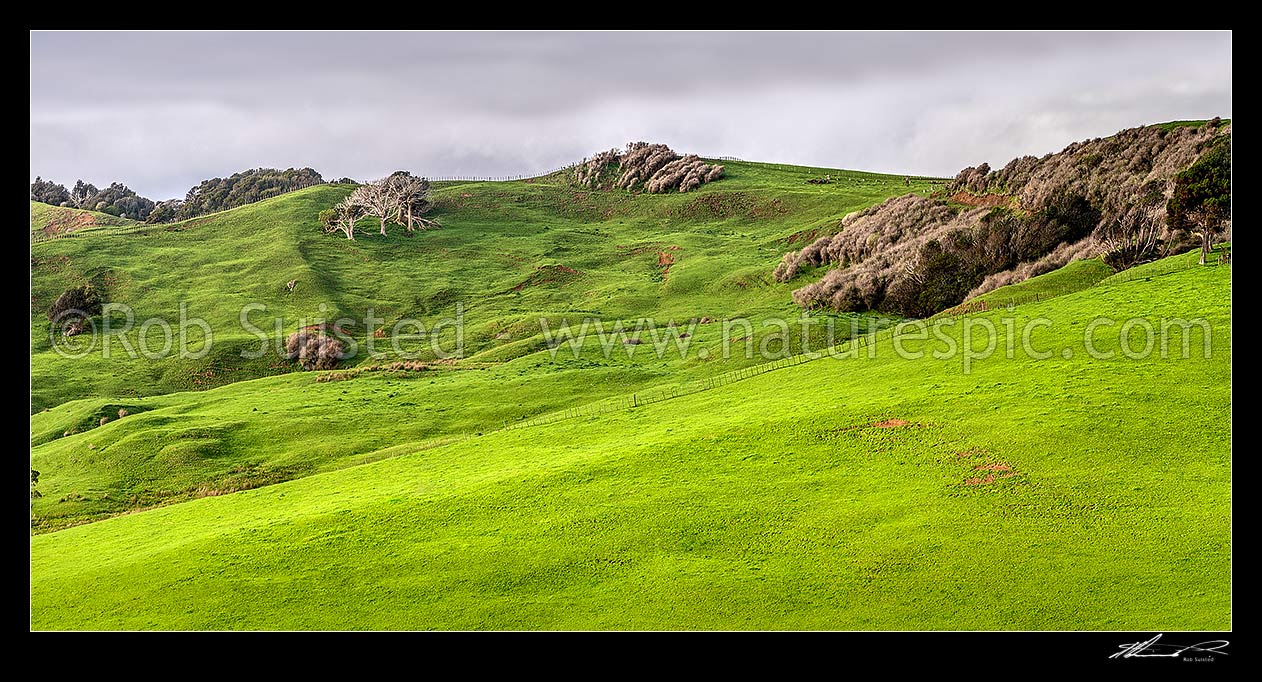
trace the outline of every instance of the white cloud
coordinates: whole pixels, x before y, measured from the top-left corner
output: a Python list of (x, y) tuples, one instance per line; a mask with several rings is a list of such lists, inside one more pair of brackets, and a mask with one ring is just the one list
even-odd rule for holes
[[(178, 196), (201, 179), (258, 166), (312, 166), (328, 177), (370, 178), (402, 167), (426, 174), (504, 175), (546, 170), (633, 139), (667, 142), (678, 149), (750, 159), (945, 176), (982, 160), (998, 166), (1017, 155), (1055, 152), (1070, 142), (1149, 122), (1231, 114), (1231, 33), (1006, 33), (602, 34), (456, 33), (419, 35), (307, 33), (190, 34), (33, 33), (31, 68), (31, 173), (70, 183), (80, 176), (99, 184), (117, 180), (154, 199)], [(74, 76), (75, 88), (63, 86), (75, 74), (120, 74), (120, 78)]]

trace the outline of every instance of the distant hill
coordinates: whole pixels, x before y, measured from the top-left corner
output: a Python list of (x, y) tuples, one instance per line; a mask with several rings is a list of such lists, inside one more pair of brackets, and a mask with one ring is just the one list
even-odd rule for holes
[[(184, 198), (156, 202), (138, 195), (120, 183), (113, 183), (102, 190), (80, 180), (71, 191), (61, 185), (37, 177), (31, 186), (32, 203), (50, 207), (59, 207), (63, 204), (85, 207), (93, 206), (104, 211), (92, 211), (94, 215), (125, 216), (143, 222), (158, 224), (170, 223), (254, 203), (300, 189), (325, 183), (320, 174), (311, 168), (281, 170), (266, 168), (245, 170), (224, 178), (217, 177), (203, 181), (189, 190)], [(56, 228), (46, 233), (51, 236), (80, 228), (60, 230)], [(103, 219), (96, 220), (95, 225), (123, 224)], [(35, 226), (33, 217), (33, 229), (43, 229), (46, 225)], [(40, 208), (40, 215), (52, 215)]]

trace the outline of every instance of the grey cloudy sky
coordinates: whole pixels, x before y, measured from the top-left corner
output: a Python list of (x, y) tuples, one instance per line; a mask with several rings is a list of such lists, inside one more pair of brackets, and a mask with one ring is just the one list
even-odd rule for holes
[(80, 177), (100, 185), (117, 180), (154, 199), (179, 197), (200, 180), (254, 167), (314, 167), (326, 177), (374, 178), (400, 168), (431, 176), (527, 174), (559, 167), (584, 156), (634, 140), (665, 142), (680, 151), (767, 161), (928, 175), (947, 175), (984, 160), (999, 166), (1016, 155), (1055, 152), (1070, 142), (1149, 122), (1231, 115), (1232, 36), (1229, 32), (1145, 33), (747, 33), (487, 33), (297, 32), (293, 33), (35, 32), (31, 34), (31, 173), (68, 184)]

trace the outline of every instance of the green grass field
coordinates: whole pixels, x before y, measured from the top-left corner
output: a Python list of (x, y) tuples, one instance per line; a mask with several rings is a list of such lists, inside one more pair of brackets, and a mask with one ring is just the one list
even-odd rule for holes
[[(1053, 322), (1033, 336), (1039, 349), (1072, 349), (1073, 360), (991, 356), (964, 373), (959, 360), (903, 359), (882, 341), (874, 358), (826, 359), (613, 416), (496, 433), (247, 492), (199, 499), (32, 538), (33, 626), (43, 628), (430, 628), (1225, 629), (1230, 627), (1230, 268), (1192, 268), (1155, 278), (1098, 286), (1015, 310), (1018, 328), (1037, 315)], [(1093, 360), (1084, 353), (1083, 324), (1105, 311), (1114, 318), (1204, 317), (1213, 325), (1212, 356), (1204, 360), (1194, 336), (1191, 357)], [(1094, 347), (1117, 350), (1118, 326), (1101, 329)]]
[[(324, 185), (174, 225), (97, 238), (55, 239), (32, 246), (32, 412), (90, 395), (126, 398), (210, 387), (295, 370), (275, 357), (244, 361), (239, 355), (260, 345), (239, 323), (240, 308), (252, 302), (268, 307), (250, 319), (283, 317), (289, 333), (301, 319), (363, 318), (370, 309), (389, 327), (402, 317), (418, 318), (428, 325), (454, 314), (457, 301), (465, 304), (466, 356), (492, 350), (492, 359), (540, 348), (538, 317), (578, 322), (584, 316), (621, 320), (740, 316), (754, 319), (795, 313), (789, 294), (793, 286), (772, 283), (769, 273), (795, 234), (832, 229), (845, 214), (906, 191), (902, 176), (729, 162), (727, 178), (688, 194), (652, 195), (578, 191), (556, 176), (530, 181), (495, 183), (441, 183), (434, 196), (445, 228), (408, 236), (396, 225), (387, 238), (377, 237), (375, 221), (365, 220), (356, 242), (320, 233), (316, 215), (351, 191), (349, 186)], [(210, 355), (200, 359), (101, 359), (99, 352), (71, 361), (52, 353), (45, 311), (63, 290), (94, 278), (108, 278), (111, 301), (131, 306), (137, 324), (155, 315), (177, 323), (182, 302), (189, 316), (204, 318), (216, 332)], [(832, 185), (808, 185), (805, 180), (830, 172), (836, 180)], [(911, 190), (930, 191), (931, 181), (914, 178)], [(160, 330), (151, 330), (148, 348), (161, 348)], [(191, 349), (200, 350), (201, 331), (191, 328)], [(285, 287), (290, 280), (298, 281), (292, 294)], [(135, 327), (129, 341), (138, 347)], [(126, 322), (117, 315), (114, 330)]]
[[(722, 356), (723, 328), (719, 323), (693, 326), (690, 344), (711, 354), (709, 360), (656, 355), (646, 346), (606, 357), (592, 344), (579, 356), (549, 353), (538, 318), (547, 318), (550, 330), (591, 318), (633, 325), (640, 317), (666, 321), (749, 317), (756, 339), (764, 337), (763, 319), (798, 315), (787, 286), (773, 283), (768, 275), (790, 238), (805, 229), (832, 229), (844, 214), (904, 190), (903, 177), (744, 163), (729, 165), (729, 177), (694, 194), (660, 195), (576, 191), (558, 177), (506, 183), (450, 183), (436, 191), (442, 229), (407, 236), (397, 225), (382, 239), (367, 219), (356, 242), (318, 231), (315, 215), (350, 191), (349, 187), (319, 186), (187, 222), (122, 234), (50, 240), (33, 246), (32, 349), (32, 462), (42, 473), (41, 496), (32, 503), (36, 532), (158, 504), (285, 480), (361, 460), (374, 450), (485, 431), (524, 418), (656, 385), (715, 374), (760, 360)], [(419, 318), (430, 326), (464, 306), (466, 361), (440, 371), (369, 374), (351, 381), (318, 384), (274, 353), (252, 360), (239, 355), (260, 345), (238, 322), (239, 311), (250, 302), (268, 306), (254, 321), (283, 317), (286, 335), (303, 319), (362, 318), (370, 308), (388, 327), (401, 317)], [(66, 286), (106, 280), (111, 300), (133, 308), (133, 331), (111, 338), (111, 358), (99, 349), (83, 358), (65, 358), (53, 351), (44, 310)], [(138, 327), (151, 316), (178, 322), (181, 305), (214, 329), (213, 344), (206, 358), (127, 356), (122, 341), (141, 351)], [(810, 320), (811, 344), (825, 347), (824, 325), (831, 317), (838, 337), (872, 326), (874, 316), (822, 315)], [(804, 180), (829, 173), (836, 179), (833, 185), (809, 185)], [(202, 331), (189, 331), (192, 351), (202, 349)], [(151, 333), (147, 348), (162, 348), (160, 333)], [(360, 343), (368, 341), (365, 327), (350, 327)], [(424, 342), (402, 347), (431, 356)], [(348, 365), (380, 364), (363, 354)], [(926, 192), (931, 183), (917, 179), (914, 188)], [(800, 346), (802, 326), (790, 328)], [(116, 313), (116, 330), (127, 323)]]
[[(1230, 267), (1196, 267), (1192, 252), (1113, 275), (1095, 259), (985, 294), (986, 302), (1040, 301), (966, 317), (968, 324), (1046, 319), (1031, 338), (1049, 359), (999, 353), (974, 360), (900, 357), (888, 332), (858, 357), (816, 360), (683, 397), (547, 425), (505, 429), (528, 419), (709, 378), (766, 361), (719, 351), (771, 340), (765, 321), (791, 319), (790, 347), (823, 349), (829, 322), (845, 337), (895, 324), (873, 315), (800, 314), (789, 293), (805, 281), (777, 285), (769, 275), (783, 252), (835, 230), (844, 215), (905, 191), (932, 192), (934, 180), (823, 169), (730, 161), (726, 178), (684, 195), (577, 191), (558, 176), (515, 182), (438, 183), (434, 194), (443, 229), (381, 238), (367, 219), (356, 242), (319, 232), (315, 215), (352, 190), (329, 184), (169, 226), (104, 225), (32, 244), (31, 458), (41, 475), (30, 513), (33, 629), (1221, 629), (1230, 628)], [(262, 303), (288, 334), (304, 319), (417, 318), (429, 326), (463, 308), (465, 359), (412, 371), (314, 374), (278, 357), (241, 358), (259, 342), (239, 326), (238, 313), (248, 303)], [(62, 290), (97, 281), (139, 321), (155, 316), (178, 321), (181, 306), (214, 329), (213, 349), (205, 358), (61, 357), (52, 349), (45, 310)], [(1191, 357), (1089, 358), (1082, 333), (1100, 315), (1151, 320), (1205, 318), (1212, 326), (1212, 355), (1205, 359), (1194, 335)], [(608, 358), (592, 343), (576, 354), (550, 347), (538, 319), (555, 328), (584, 320), (679, 322), (664, 336), (691, 344), (686, 356), (617, 343)], [(1097, 329), (1095, 349), (1117, 350), (1120, 325)], [(693, 322), (748, 317), (751, 330)], [(361, 369), (391, 361), (360, 356), (345, 365)], [(932, 349), (938, 341), (898, 341), (907, 350)], [(963, 319), (942, 333), (962, 345)], [(833, 185), (806, 184), (828, 173)]]
[(998, 288), (974, 299), (991, 303), (1026, 300), (1035, 294), (1041, 299), (1077, 292), (1092, 286), (1113, 274), (1113, 270), (1098, 258), (1074, 261), (1059, 269), (1010, 285)]

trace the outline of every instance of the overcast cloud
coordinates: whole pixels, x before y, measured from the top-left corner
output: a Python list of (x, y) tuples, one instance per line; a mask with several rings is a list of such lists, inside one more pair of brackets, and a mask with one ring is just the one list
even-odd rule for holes
[(134, 33), (36, 32), (31, 34), (31, 173), (69, 185), (78, 177), (102, 185), (118, 180), (151, 199), (179, 197), (200, 180), (254, 167), (313, 167), (326, 177), (374, 178), (400, 168), (431, 176), (529, 174), (549, 170), (631, 140), (663, 141), (681, 152), (899, 173), (947, 175), (982, 161), (1001, 166), (1014, 156), (1058, 151), (1070, 142), (1156, 121), (1231, 115), (1231, 33), (268, 33)]

